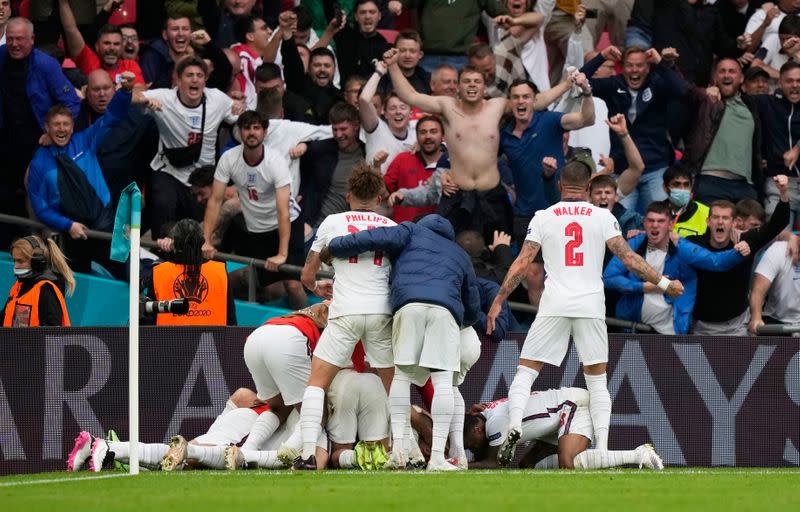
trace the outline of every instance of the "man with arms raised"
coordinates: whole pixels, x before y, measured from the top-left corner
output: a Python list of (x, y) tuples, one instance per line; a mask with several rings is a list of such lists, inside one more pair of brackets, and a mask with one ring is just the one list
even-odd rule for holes
[(384, 56), (396, 92), (404, 101), (429, 113), (441, 115), (445, 124), (451, 167), (450, 175), (460, 190), (451, 196), (444, 196), (439, 206), (439, 212), (452, 223), (456, 233), (469, 229), (474, 229), (482, 233), (487, 240), (491, 240), (493, 230), (498, 229), (508, 233), (512, 232), (511, 220), (513, 216), (506, 189), (502, 186), (496, 160), (499, 142), (498, 124), (507, 107), (508, 101), (504, 98), (484, 99), (486, 84), (481, 72), (467, 65), (462, 71), (459, 78), (459, 99), (442, 96), (430, 96), (417, 93), (409, 84), (397, 64), (397, 49), (391, 49)]
[(513, 458), (515, 447), (520, 438), (522, 420), (532, 385), (544, 363), (559, 365), (566, 353), (571, 333), (584, 368), (584, 374), (590, 398), (589, 408), (597, 449), (607, 450), (611, 405), (605, 374), (608, 357), (608, 348), (602, 275), (603, 258), (606, 246), (632, 271), (642, 278), (656, 285), (672, 297), (683, 293), (683, 284), (660, 275), (629, 247), (620, 233), (619, 226), (611, 212), (586, 202), (590, 173), (589, 168), (580, 162), (571, 162), (562, 169), (559, 185), (562, 200), (549, 208), (538, 212), (531, 221), (526, 239), (487, 315), (487, 333), (491, 334), (503, 303), (525, 276), (527, 268), (541, 249), (548, 276), (537, 316), (525, 341), (515, 377), (509, 389), (509, 421), (506, 439), (498, 451), (498, 463), (506, 466)]
[[(300, 424), (303, 446), (302, 456), (295, 461), (294, 469), (317, 470), (314, 454), (316, 440), (320, 432), (326, 391), (339, 370), (348, 365), (355, 346), (361, 340), (371, 366), (376, 369), (387, 393), (392, 382), (394, 365), (392, 347), (392, 311), (389, 301), (389, 274), (392, 266), (379, 250), (371, 254), (333, 260), (336, 278), (333, 285), (333, 299), (330, 307), (328, 325), (322, 334), (312, 359), (311, 373), (302, 401)], [(333, 238), (370, 229), (395, 225), (394, 221), (374, 212), (384, 187), (380, 174), (362, 162), (353, 171), (349, 179), (347, 199), (352, 211), (329, 215), (320, 225), (305, 264), (301, 278), (305, 287), (325, 297), (331, 293), (330, 285), (316, 281), (315, 277), (321, 266), (320, 252)]]

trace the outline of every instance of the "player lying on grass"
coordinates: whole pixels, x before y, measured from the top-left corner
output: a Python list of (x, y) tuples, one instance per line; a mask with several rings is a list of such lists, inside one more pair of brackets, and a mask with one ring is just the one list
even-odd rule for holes
[[(381, 469), (388, 458), (387, 451), (389, 435), (389, 418), (387, 397), (379, 377), (372, 373), (360, 373), (350, 369), (342, 369), (336, 375), (327, 391), (327, 419), (323, 433), (327, 430), (327, 437), (331, 443), (331, 467), (336, 468)], [(263, 459), (272, 460), (272, 456), (265, 456), (263, 451), (246, 450), (233, 445), (226, 449), (226, 468), (231, 470), (247, 468), (264, 468), (258, 461)], [(280, 458), (287, 466), (291, 465), (298, 455), (302, 444), (300, 434), (293, 434), (291, 441), (288, 435), (279, 450)], [(319, 441), (316, 453), (318, 468), (321, 462)], [(268, 446), (265, 450), (273, 450), (278, 447)]]
[[(633, 450), (619, 451), (589, 449), (593, 439), (593, 426), (589, 408), (589, 392), (581, 388), (559, 388), (530, 394), (523, 414), (520, 442), (540, 441), (557, 446), (557, 466), (554, 460), (549, 461), (549, 466), (564, 469), (599, 469), (627, 465), (636, 465), (658, 470), (663, 469), (663, 462), (650, 444), (644, 444)], [(471, 463), (472, 468), (498, 468), (497, 454), (507, 435), (509, 418), (508, 399), (502, 399), (486, 404), (477, 404), (466, 417), (464, 431), (464, 445), (474, 454), (476, 462)]]
[[(203, 467), (221, 469), (225, 467), (225, 449), (228, 445), (240, 443), (248, 434), (259, 416), (268, 410), (268, 406), (258, 402), (254, 391), (241, 387), (228, 400), (225, 408), (209, 428), (206, 433), (188, 442), (181, 435), (173, 436), (169, 444), (157, 443), (138, 443), (139, 460), (143, 467), (153, 469), (175, 470), (187, 467)], [(98, 472), (107, 467), (113, 461), (128, 463), (130, 454), (129, 443), (93, 437), (89, 432), (81, 431), (75, 441), (75, 445), (68, 458), (67, 471), (79, 471), (87, 462), (91, 471)], [(266, 446), (272, 445), (276, 448), (283, 442), (293, 430), (299, 416), (295, 411), (285, 426), (267, 440)], [(316, 453), (327, 460), (327, 437), (321, 436), (323, 449)], [(274, 451), (274, 458), (277, 462), (277, 455)], [(271, 467), (283, 467), (278, 464)]]

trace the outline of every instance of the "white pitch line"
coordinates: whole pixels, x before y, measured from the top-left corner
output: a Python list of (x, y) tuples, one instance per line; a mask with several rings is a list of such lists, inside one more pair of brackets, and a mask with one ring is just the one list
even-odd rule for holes
[(31, 485), (41, 484), (60, 483), (103, 479), (132, 476), (129, 473), (121, 473), (119, 474), (111, 474), (96, 476), (89, 476), (70, 478), (64, 478), (56, 479), (56, 478), (26, 481), (4, 482), (0, 482), (0, 487), (7, 487)]

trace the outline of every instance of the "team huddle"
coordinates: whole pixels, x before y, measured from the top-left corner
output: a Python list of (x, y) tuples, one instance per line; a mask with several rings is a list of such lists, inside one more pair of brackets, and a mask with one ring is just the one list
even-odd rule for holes
[[(348, 181), (350, 211), (328, 216), (320, 225), (303, 269), (302, 284), (328, 300), (268, 321), (247, 337), (243, 357), (255, 384), (255, 392), (243, 388), (233, 394), (206, 434), (188, 441), (175, 435), (169, 444), (137, 444), (142, 465), (169, 470), (197, 467), (221, 469), (284, 468), (311, 470), (327, 468), (460, 470), (511, 465), (520, 443), (533, 445), (520, 462), (526, 467), (595, 469), (624, 465), (663, 469), (662, 461), (649, 443), (627, 451), (608, 451), (611, 402), (605, 375), (608, 353), (602, 278), (603, 257), (606, 246), (633, 272), (675, 297), (683, 292), (682, 284), (659, 275), (627, 245), (612, 214), (585, 201), (591, 172), (577, 161), (563, 167), (559, 184), (562, 201), (534, 215), (520, 253), (487, 310), (481, 311), (481, 291), (467, 254), (455, 244), (452, 224), (435, 213), (413, 222), (398, 224), (376, 212), (383, 187), (382, 177), (366, 165), (356, 168)], [(548, 278), (538, 314), (525, 341), (507, 399), (466, 407), (458, 387), (480, 355), (480, 340), (473, 326), (482, 315), (491, 335), (507, 298), (524, 277), (527, 267), (541, 250)], [(67, 462), (69, 472), (87, 465), (94, 471), (129, 460), (129, 444), (80, 432)], [(544, 364), (561, 365), (571, 335), (583, 365), (587, 389), (567, 388), (531, 393), (533, 382)], [(334, 282), (314, 278), (324, 263), (333, 266)], [(411, 384), (418, 387), (426, 407), (411, 406)]]

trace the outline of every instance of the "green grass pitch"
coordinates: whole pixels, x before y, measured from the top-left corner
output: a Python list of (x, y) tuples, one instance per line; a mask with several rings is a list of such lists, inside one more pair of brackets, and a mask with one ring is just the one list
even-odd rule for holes
[(555, 510), (561, 512), (568, 510), (669, 511), (700, 510), (704, 512), (743, 510), (800, 510), (800, 469), (669, 469), (662, 472), (619, 470), (583, 472), (553, 471), (474, 471), (452, 474), (427, 474), (423, 472), (376, 472), (328, 471), (298, 474), (285, 471), (243, 471), (239, 472), (191, 471), (169, 473), (146, 472), (134, 477), (112, 472), (93, 475), (87, 472), (71, 474), (59, 473), (0, 477), (0, 511), (56, 511), (83, 512), (91, 510), (117, 511), (186, 510), (193, 512), (240, 510), (306, 510), (437, 511), (484, 510), (490, 512)]

